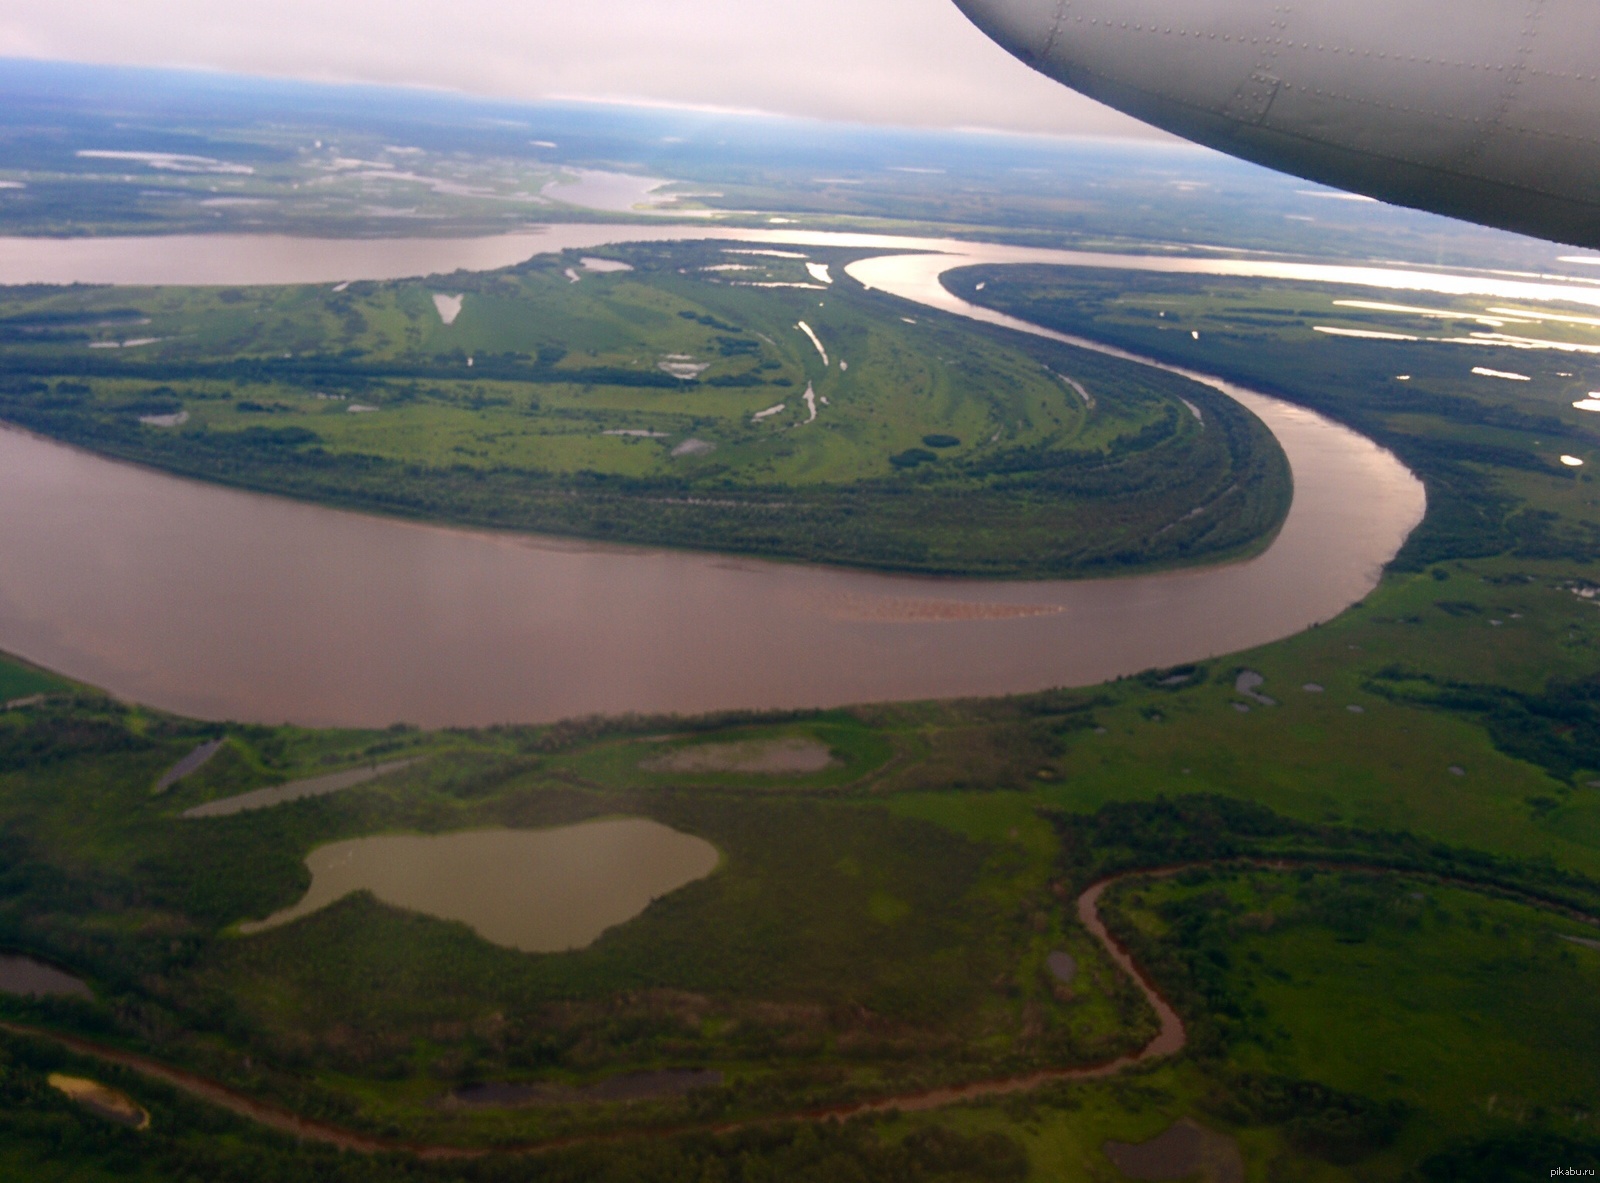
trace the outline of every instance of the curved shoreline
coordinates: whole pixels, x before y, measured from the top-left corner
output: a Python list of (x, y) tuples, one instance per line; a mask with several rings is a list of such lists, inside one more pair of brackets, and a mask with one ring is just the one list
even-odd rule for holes
[[(0, 647), (123, 697), (194, 717), (341, 726), (387, 726), (398, 719), (428, 727), (544, 722), (591, 714), (694, 714), (730, 709), (816, 709), (865, 702), (990, 696), (1080, 685), (1253, 648), (1331, 619), (1368, 594), (1425, 509), (1423, 487), (1397, 459), (1363, 436), (1311, 412), (1201, 374), (1264, 420), (1291, 463), (1295, 491), (1286, 520), (1265, 551), (1242, 561), (1098, 580), (1008, 581), (924, 578), (452, 528), (368, 515), (166, 475), (9, 430), (0, 432), (0, 494), (38, 510), (0, 522)], [(883, 291), (964, 316), (997, 317), (953, 298), (936, 280), (944, 270), (988, 260), (1055, 262), (1060, 252), (876, 236), (788, 234), (794, 245), (947, 248), (950, 253), (911, 255), (914, 272), (889, 282), (895, 256), (852, 263)], [(763, 240), (773, 232), (614, 226), (519, 238), (517, 254), (581, 244), (696, 238)], [(167, 265), (158, 239), (140, 244)], [(121, 584), (107, 587), (110, 555)]]

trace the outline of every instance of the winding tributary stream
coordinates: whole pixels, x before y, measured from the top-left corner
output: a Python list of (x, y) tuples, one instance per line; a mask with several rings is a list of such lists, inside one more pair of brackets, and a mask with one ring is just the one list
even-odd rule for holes
[[(1109, 580), (1014, 582), (927, 579), (413, 524), (197, 483), (113, 461), (11, 429), (0, 438), (0, 647), (126, 697), (195, 716), (320, 725), (455, 725), (542, 721), (581, 714), (826, 706), (851, 702), (997, 694), (1092, 682), (1268, 643), (1336, 615), (1368, 592), (1424, 511), (1423, 487), (1392, 455), (1361, 436), (1307, 410), (1194, 373), (1247, 405), (1277, 436), (1294, 471), (1294, 504), (1275, 542), (1259, 557), (1230, 565)], [(963, 303), (938, 283), (942, 271), (985, 261), (1198, 270), (1281, 266), (1253, 260), (1096, 255), (930, 239), (654, 225), (551, 227), (548, 232), (485, 239), (332, 242), (263, 238), (0, 240), (0, 283), (242, 284), (338, 281), (500, 267), (541, 252), (631, 241), (700, 238), (925, 252), (860, 260), (847, 269), (855, 280), (928, 306), (1116, 353)], [(1364, 283), (1350, 268), (1327, 268), (1329, 282)]]

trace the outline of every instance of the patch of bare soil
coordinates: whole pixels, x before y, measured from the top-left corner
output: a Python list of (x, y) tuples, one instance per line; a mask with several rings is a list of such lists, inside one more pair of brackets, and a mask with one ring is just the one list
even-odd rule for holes
[(153, 791), (158, 794), (164, 792), (179, 781), (198, 771), (216, 755), (224, 745), (226, 739), (214, 739), (198, 746), (175, 764), (159, 779)]
[(252, 791), (237, 796), (210, 802), (187, 810), (181, 815), (187, 819), (216, 818), (258, 809), (268, 808), (291, 801), (327, 795), (363, 784), (416, 763), (416, 759), (403, 759), (349, 770)]
[(1056, 951), (1049, 954), (1046, 963), (1048, 970), (1057, 981), (1064, 985), (1070, 985), (1074, 980), (1078, 971), (1076, 959), (1064, 951)]
[(640, 767), (646, 771), (689, 773), (732, 773), (774, 775), (794, 775), (821, 772), (837, 763), (829, 747), (817, 740), (801, 737), (699, 745), (676, 750), (641, 762)]
[(107, 1120), (136, 1129), (147, 1129), (150, 1124), (149, 1114), (121, 1091), (89, 1079), (56, 1073), (48, 1076), (48, 1084), (84, 1108)]
[(1154, 1138), (1142, 1143), (1106, 1142), (1102, 1150), (1117, 1169), (1128, 1179), (1155, 1181), (1182, 1180), (1197, 1176), (1209, 1183), (1244, 1183), (1243, 1161), (1236, 1141), (1230, 1137), (1210, 1130), (1185, 1117)]

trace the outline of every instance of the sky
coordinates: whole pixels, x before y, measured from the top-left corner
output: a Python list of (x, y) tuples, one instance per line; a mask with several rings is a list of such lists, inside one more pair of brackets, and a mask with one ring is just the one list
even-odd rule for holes
[(879, 124), (979, 128), (1050, 134), (1160, 135), (1038, 75), (989, 42), (949, 0), (557, 0), (39, 0), (6, 0), (0, 8), (0, 56), (153, 66), (194, 67), (318, 80), (429, 86), (509, 99), (578, 98), (698, 105)]

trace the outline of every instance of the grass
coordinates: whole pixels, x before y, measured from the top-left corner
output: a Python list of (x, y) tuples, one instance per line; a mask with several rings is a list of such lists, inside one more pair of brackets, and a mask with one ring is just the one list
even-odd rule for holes
[(66, 689), (70, 684), (60, 677), (49, 672), (16, 660), (0, 657), (0, 702), (7, 702)]
[[(1175, 692), (1136, 695), (1095, 715), (1108, 734), (1075, 733), (1050, 763), (1058, 783), (1040, 792), (1070, 809), (1091, 810), (1108, 801), (1153, 798), (1160, 794), (1223, 792), (1305, 820), (1385, 830), (1411, 830), (1454, 843), (1530, 857), (1542, 854), (1587, 873), (1600, 872), (1600, 793), (1500, 751), (1482, 727), (1461, 715), (1385, 698), (1376, 675), (1397, 664), (1490, 683), (1523, 668), (1534, 683), (1529, 653), (1544, 657), (1544, 678), (1562, 673), (1562, 660), (1550, 652), (1569, 637), (1600, 638), (1594, 609), (1549, 578), (1511, 585), (1491, 583), (1504, 567), (1486, 561), (1455, 573), (1453, 594), (1488, 600), (1521, 616), (1496, 630), (1479, 616), (1469, 645), (1458, 618), (1431, 608), (1439, 585), (1431, 576), (1394, 576), (1364, 607), (1335, 622), (1286, 642), (1210, 665), (1206, 684)], [(1238, 713), (1233, 670), (1256, 669), (1268, 679), (1261, 690), (1279, 703)], [(1400, 624), (1414, 609), (1428, 612), (1425, 624)], [(1561, 802), (1551, 811), (1528, 802), (1548, 796)], [(1300, 689), (1308, 683), (1324, 686), (1320, 694)], [(1502, 655), (1513, 650), (1518, 658), (1502, 664)]]
[[(709, 735), (693, 730), (615, 739), (558, 759), (555, 766), (589, 784), (636, 788), (664, 787), (681, 784), (734, 792), (839, 788), (850, 786), (877, 772), (897, 756), (897, 741), (847, 712), (836, 712), (789, 724), (718, 728)], [(835, 763), (815, 773), (770, 776), (721, 772), (690, 773), (655, 770), (647, 766), (664, 756), (709, 742), (741, 744), (788, 740), (812, 740), (827, 747)]]
[(1550, 914), (1455, 887), (1398, 877), (1308, 872), (1292, 875), (1202, 873), (1124, 889), (1116, 904), (1141, 943), (1167, 950), (1167, 976), (1179, 991), (1201, 992), (1225, 1029), (1219, 1041), (1227, 1075), (1314, 1081), (1342, 1095), (1362, 1097), (1406, 1116), (1369, 1151), (1395, 1171), (1450, 1138), (1508, 1131), (1545, 1120), (1571, 1127), (1587, 1126), (1597, 1080), (1594, 1060), (1573, 1050), (1594, 1046), (1600, 1035), (1588, 1000), (1600, 983), (1600, 953), (1560, 940), (1561, 933), (1593, 938), (1594, 930)]

